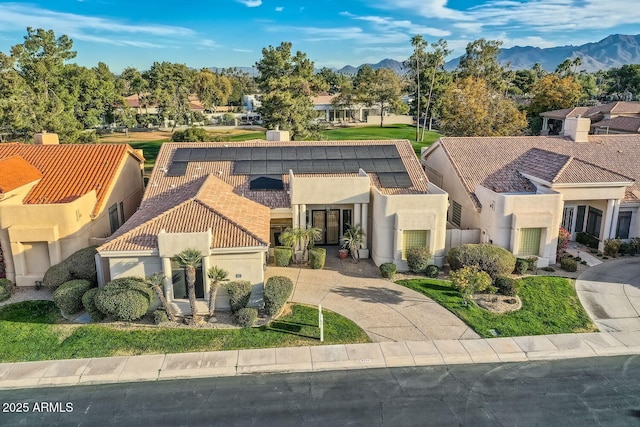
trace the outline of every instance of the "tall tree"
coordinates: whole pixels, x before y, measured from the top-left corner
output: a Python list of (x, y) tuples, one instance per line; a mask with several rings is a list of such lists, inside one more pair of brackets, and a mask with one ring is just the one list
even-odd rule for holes
[(206, 110), (215, 112), (218, 105), (226, 105), (228, 99), (232, 92), (231, 81), (225, 76), (214, 73), (209, 69), (204, 68), (194, 76), (194, 90), (199, 99), (202, 103)]
[(482, 78), (492, 89), (504, 94), (508, 86), (505, 76), (505, 68), (499, 63), (498, 58), (502, 41), (496, 40), (487, 40), (482, 38), (471, 42), (467, 45), (465, 54), (461, 58), (456, 71), (459, 78), (471, 77), (478, 78)]
[(416, 82), (416, 93), (415, 97), (417, 122), (415, 140), (419, 140), (419, 135), (421, 119), (421, 80), (422, 64), (424, 63), (423, 59), (425, 55), (425, 41), (421, 35), (417, 35), (411, 38), (411, 44), (414, 48), (414, 52), (410, 60), (410, 66), (412, 69), (415, 65), (414, 71)]
[(150, 94), (149, 95), (149, 101), (157, 105), (161, 116), (164, 119), (173, 121), (174, 126), (190, 122), (191, 116), (189, 97), (192, 93), (193, 85), (194, 71), (188, 68), (185, 64), (181, 64), (166, 62), (154, 62), (149, 70), (142, 75), (149, 83)]
[(175, 256), (174, 259), (178, 264), (181, 267), (185, 269), (186, 282), (187, 284), (188, 297), (192, 313), (192, 318), (194, 323), (197, 323), (199, 319), (197, 312), (197, 303), (195, 289), (196, 273), (196, 269), (201, 266), (203, 255), (200, 251), (192, 248), (189, 248), (182, 251)]
[(386, 68), (379, 68), (374, 70), (369, 66), (365, 64), (358, 72), (354, 80), (358, 100), (365, 105), (370, 107), (375, 106), (380, 112), (380, 127), (383, 127), (385, 112), (392, 112), (403, 114), (408, 111), (408, 106), (402, 102), (401, 97), (402, 91), (405, 85), (401, 79), (393, 70)]
[[(431, 72), (428, 95), (425, 110), (425, 118), (428, 117), (432, 118), (431, 109), (433, 100), (438, 98), (442, 95), (447, 82), (449, 82), (450, 76), (444, 69), (445, 61), (446, 57), (452, 52), (448, 49), (447, 42), (443, 39), (441, 39), (437, 42), (431, 44), (432, 52), (427, 54), (428, 64)], [(426, 122), (421, 135), (421, 140), (424, 140), (424, 131), (426, 127)], [(431, 130), (431, 118), (429, 121), (429, 130)], [(436, 81), (438, 84), (436, 87)]]
[(163, 286), (164, 286), (165, 276), (161, 273), (155, 273), (145, 278), (146, 283), (150, 286), (158, 298), (162, 306), (165, 310), (169, 318), (172, 322), (176, 322), (177, 318), (172, 308), (168, 302), (164, 293)]
[(542, 112), (574, 107), (580, 98), (581, 94), (581, 86), (576, 81), (573, 76), (563, 77), (555, 73), (544, 76), (533, 86), (531, 91), (532, 97), (528, 110), (531, 131), (535, 134), (539, 133), (541, 126), (539, 116)]

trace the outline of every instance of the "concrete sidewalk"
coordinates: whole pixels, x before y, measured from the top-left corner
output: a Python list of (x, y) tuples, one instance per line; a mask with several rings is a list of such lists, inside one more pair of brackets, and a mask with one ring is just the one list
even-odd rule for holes
[(213, 352), (167, 354), (13, 363), (0, 363), (0, 389), (162, 380), (184, 378), (198, 378), (263, 373), (307, 372), (316, 371), (394, 367), (486, 363), (517, 362), (602, 356), (640, 354), (640, 332), (602, 332), (598, 333), (572, 334), (465, 340), (408, 341), (302, 347), (257, 349)]

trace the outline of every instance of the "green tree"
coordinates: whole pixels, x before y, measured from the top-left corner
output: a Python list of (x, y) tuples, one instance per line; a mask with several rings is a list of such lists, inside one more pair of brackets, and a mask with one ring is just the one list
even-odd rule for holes
[(544, 76), (533, 86), (531, 91), (532, 97), (528, 110), (531, 130), (535, 134), (539, 133), (540, 129), (540, 124), (539, 115), (544, 112), (567, 108), (574, 107), (580, 98), (582, 89), (573, 76), (563, 77), (555, 73)]
[(204, 68), (194, 76), (194, 91), (204, 106), (206, 110), (215, 112), (217, 106), (226, 104), (232, 92), (232, 87), (231, 82), (226, 76), (215, 73), (208, 69)]
[(461, 58), (456, 71), (458, 78), (464, 78), (468, 77), (481, 78), (486, 81), (487, 84), (491, 89), (504, 94), (508, 87), (508, 82), (506, 78), (506, 69), (499, 63), (498, 58), (502, 41), (496, 40), (487, 40), (482, 38), (471, 42), (467, 45), (465, 54)]
[(607, 71), (602, 77), (604, 81), (606, 92), (615, 98), (624, 99), (626, 94), (631, 94), (631, 96), (636, 96), (640, 95), (640, 64), (626, 64), (618, 68), (613, 68)]
[(163, 286), (164, 288), (164, 282), (166, 278), (162, 273), (155, 273), (145, 278), (146, 283), (150, 286), (160, 301), (162, 306), (165, 310), (169, 318), (172, 322), (176, 322), (177, 318), (172, 308), (168, 302), (164, 293)]
[(386, 68), (379, 68), (374, 70), (369, 66), (365, 64), (359, 71), (354, 80), (358, 101), (369, 107), (375, 106), (380, 112), (380, 127), (383, 127), (385, 112), (391, 112), (401, 114), (408, 112), (408, 106), (402, 102), (400, 97), (404, 88), (404, 83), (401, 79), (393, 70)]
[(208, 308), (210, 317), (213, 317), (215, 313), (215, 304), (217, 293), (219, 288), (222, 283), (228, 281), (228, 272), (222, 268), (215, 266), (213, 266), (208, 269), (207, 275), (210, 281), (209, 295)]
[(515, 102), (505, 97), (500, 93), (490, 88), (486, 82), (480, 78), (466, 77), (450, 84), (439, 105), (441, 125), (441, 129), (446, 135), (455, 136), (507, 136), (520, 135), (527, 126), (526, 115), (518, 109)]
[(181, 64), (166, 62), (154, 62), (149, 70), (143, 74), (144, 79), (148, 81), (150, 90), (149, 97), (149, 102), (157, 105), (161, 116), (164, 119), (173, 121), (174, 127), (178, 125), (188, 123), (191, 119), (191, 115), (189, 99), (193, 87), (194, 71), (188, 68), (185, 64)]
[(196, 270), (202, 263), (203, 254), (196, 249), (189, 248), (182, 251), (175, 256), (174, 259), (178, 264), (181, 267), (185, 269), (188, 297), (192, 313), (192, 318), (194, 323), (197, 323), (199, 319), (197, 313), (197, 306), (195, 290)]
[(472, 300), (473, 294), (487, 290), (491, 293), (495, 293), (496, 289), (492, 287), (492, 278), (485, 272), (480, 270), (474, 266), (464, 266), (466, 267), (450, 272), (449, 277), (454, 287), (462, 294), (465, 305), (468, 305)]
[[(410, 67), (415, 77), (416, 88), (415, 93), (415, 114), (417, 118), (416, 134), (415, 139), (419, 141), (419, 135), (421, 116), (421, 99), (423, 91), (421, 89), (421, 75), (423, 67), (425, 54), (425, 41), (421, 35), (416, 35), (411, 40), (411, 44), (415, 50), (409, 61)], [(422, 81), (424, 81), (423, 77)]]

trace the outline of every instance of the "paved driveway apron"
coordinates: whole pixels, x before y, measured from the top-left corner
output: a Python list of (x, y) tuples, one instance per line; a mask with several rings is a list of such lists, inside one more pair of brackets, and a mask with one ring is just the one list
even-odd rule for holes
[(596, 325), (602, 331), (612, 332), (619, 331), (640, 331), (640, 258), (635, 258), (610, 261), (591, 268), (583, 273), (576, 282), (576, 290), (581, 302)]
[(280, 275), (290, 277), (295, 285), (293, 301), (313, 305), (321, 304), (325, 308), (347, 317), (363, 328), (374, 342), (439, 340), (444, 339), (475, 339), (480, 337), (453, 314), (424, 295), (379, 277), (376, 267), (369, 261), (363, 260), (356, 264), (349, 260), (332, 259), (328, 254), (326, 268), (322, 270), (303, 269), (288, 267), (268, 267), (266, 273), (267, 277)]

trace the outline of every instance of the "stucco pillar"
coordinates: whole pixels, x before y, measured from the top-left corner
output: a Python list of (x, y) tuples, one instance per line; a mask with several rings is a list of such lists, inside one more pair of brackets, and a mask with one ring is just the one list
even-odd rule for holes
[(301, 228), (306, 228), (306, 214), (307, 216), (306, 204), (303, 204), (299, 205), (299, 223)]
[(616, 199), (614, 202), (613, 212), (612, 217), (609, 236), (611, 237), (609, 238), (616, 238), (616, 234), (618, 221), (620, 204), (620, 200)]
[(354, 227), (361, 226), (361, 208), (362, 204), (358, 203), (357, 203), (355, 204), (354, 205), (354, 213), (353, 218), (354, 224), (352, 224)]
[(601, 233), (601, 240), (604, 240), (610, 238), (611, 224), (615, 202), (614, 198), (607, 201), (607, 205), (606, 212), (604, 222)]
[(167, 302), (171, 302), (173, 299), (173, 289), (172, 276), (171, 259), (168, 257), (161, 258), (162, 262), (162, 266), (163, 272), (162, 272), (165, 278), (164, 281), (164, 291)]
[(293, 220), (293, 228), (297, 228), (299, 225), (299, 205), (295, 204), (292, 206), (293, 212), (292, 218)]
[(209, 280), (207, 276), (207, 273), (211, 265), (210, 255), (207, 255), (202, 257), (202, 266), (204, 286), (204, 300), (207, 301), (209, 300)]
[(361, 226), (364, 233), (365, 234), (362, 247), (363, 249), (367, 249), (368, 229), (368, 203), (364, 203), (363, 205), (362, 203), (361, 216)]

